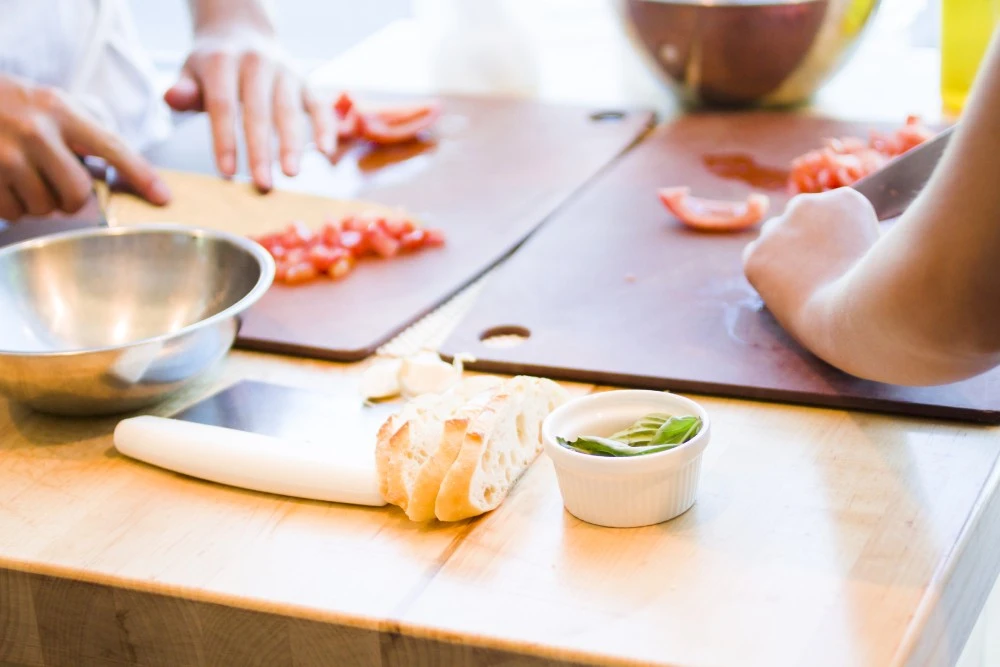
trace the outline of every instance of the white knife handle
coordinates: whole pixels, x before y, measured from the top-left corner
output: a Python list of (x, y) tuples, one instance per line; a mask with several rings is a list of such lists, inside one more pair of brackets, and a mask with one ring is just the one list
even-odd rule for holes
[(114, 431), (114, 445), (121, 453), (150, 464), (194, 477), (232, 486), (293, 497), (370, 506), (382, 506), (386, 504), (380, 493), (373, 455), (360, 457), (346, 450), (294, 443), (267, 436), (220, 427), (153, 416), (141, 416), (122, 420)]

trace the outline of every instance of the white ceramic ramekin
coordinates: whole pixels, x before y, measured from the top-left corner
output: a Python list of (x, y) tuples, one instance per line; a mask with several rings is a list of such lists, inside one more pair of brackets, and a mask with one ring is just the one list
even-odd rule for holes
[[(569, 401), (552, 412), (543, 423), (544, 449), (553, 462), (566, 509), (579, 519), (597, 525), (620, 528), (651, 525), (672, 519), (688, 510), (695, 501), (700, 477), (702, 454), (710, 439), (710, 422), (706, 411), (694, 401), (666, 392), (639, 390), (621, 390), (590, 395)], [(653, 412), (681, 416), (699, 416), (703, 422), (702, 430), (690, 441), (667, 451), (632, 457), (604, 457), (577, 452), (560, 445), (555, 438), (560, 437), (570, 440), (583, 435), (606, 436), (626, 428), (640, 418)]]

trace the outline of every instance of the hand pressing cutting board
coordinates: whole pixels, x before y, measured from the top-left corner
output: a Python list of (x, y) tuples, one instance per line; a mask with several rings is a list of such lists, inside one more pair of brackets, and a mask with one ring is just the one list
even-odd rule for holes
[(262, 197), (243, 183), (227, 184), (216, 179), (207, 120), (199, 115), (181, 125), (171, 140), (148, 153), (160, 168), (205, 174), (204, 180), (170, 174), (175, 203), (167, 210), (151, 210), (136, 201), (116, 201), (111, 217), (122, 223), (168, 218), (250, 234), (279, 229), (296, 217), (313, 224), (356, 205), (358, 199), (404, 210), (428, 226), (444, 229), (446, 246), (384, 261), (363, 261), (347, 280), (286, 287), (277, 284), (247, 315), (237, 343), (241, 347), (345, 361), (360, 360), (465, 287), (511, 252), (569, 197), (646, 132), (653, 114), (643, 111), (615, 112), (514, 100), (446, 97), (435, 135), (426, 141), (377, 148), (361, 141), (345, 147), (335, 165), (313, 151), (305, 155), (296, 179), (275, 174), (276, 191)]

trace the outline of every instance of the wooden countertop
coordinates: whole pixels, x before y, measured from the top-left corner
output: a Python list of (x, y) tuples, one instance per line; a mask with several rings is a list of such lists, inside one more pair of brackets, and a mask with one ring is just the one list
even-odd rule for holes
[[(706, 455), (700, 499), (690, 512), (667, 524), (635, 530), (602, 529), (582, 523), (564, 512), (551, 463), (542, 457), (499, 511), (459, 525), (415, 526), (394, 508), (368, 509), (278, 498), (192, 480), (122, 458), (111, 448), (112, 421), (53, 420), (0, 402), (0, 589), (8, 593), (0, 602), (0, 659), (20, 664), (69, 664), (71, 656), (131, 664), (243, 664), (254, 656), (269, 656), (262, 664), (478, 664), (497, 651), (578, 661), (648, 664), (834, 665), (951, 664), (961, 650), (1000, 566), (1000, 510), (997, 429), (699, 397), (712, 414), (716, 430)], [(354, 396), (358, 368), (237, 352), (213, 376), (162, 412), (236, 378), (267, 379)], [(353, 661), (328, 662), (350, 650)]]
[[(115, 420), (79, 421), (39, 417), (0, 399), (0, 664), (33, 665), (449, 665), (453, 664), (874, 665), (954, 664), (1000, 569), (1000, 430), (993, 428), (694, 396), (713, 414), (713, 430), (696, 507), (671, 523), (634, 530), (603, 529), (582, 523), (564, 512), (551, 463), (542, 456), (503, 506), (489, 516), (456, 525), (416, 526), (393, 508), (369, 509), (295, 500), (225, 488), (165, 472), (118, 456), (110, 439)], [(258, 378), (352, 396), (363, 365), (348, 366), (235, 351), (213, 374), (157, 411), (165, 414), (239, 378)], [(567, 89), (550, 76), (538, 96), (560, 98)], [(316, 74), (328, 84), (343, 80), (344, 65)], [(371, 86), (392, 82), (369, 71)], [(369, 44), (342, 60), (356, 63)], [(621, 95), (641, 103), (643, 95), (633, 90)], [(548, 50), (549, 64), (567, 59)], [(597, 72), (594, 81), (614, 81)]]

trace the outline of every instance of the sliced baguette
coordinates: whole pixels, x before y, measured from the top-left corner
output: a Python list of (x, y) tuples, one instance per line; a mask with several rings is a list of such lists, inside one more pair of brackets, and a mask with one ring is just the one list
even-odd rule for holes
[(461, 382), (450, 390), (441, 395), (425, 395), (409, 401), (400, 412), (388, 419), (382, 426), (377, 437), (376, 454), (376, 465), (381, 493), (387, 502), (407, 510), (419, 470), (435, 454), (443, 440), (445, 422), (456, 413), (477, 393), (481, 393), (500, 384), (499, 378), (476, 376)]
[(412, 521), (428, 521), (435, 518), (435, 505), (442, 482), (456, 459), (461, 448), (468, 425), (477, 416), (501, 389), (501, 385), (498, 384), (472, 398), (451, 418), (444, 422), (441, 442), (435, 453), (421, 466), (417, 474), (405, 512)]
[(568, 398), (565, 390), (550, 380), (521, 376), (508, 381), (467, 424), (457, 456), (443, 479), (435, 501), (435, 516), (442, 521), (456, 521), (476, 516), (495, 509), (506, 497), (516, 482), (541, 452), (541, 423), (550, 412)]

